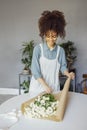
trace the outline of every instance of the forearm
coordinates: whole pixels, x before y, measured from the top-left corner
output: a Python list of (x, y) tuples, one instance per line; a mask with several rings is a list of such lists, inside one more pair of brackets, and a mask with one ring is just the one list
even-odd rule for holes
[(47, 93), (51, 93), (52, 91), (52, 89), (46, 82), (43, 78), (39, 78), (36, 80), (40, 83)]
[(48, 86), (46, 82), (45, 82), (43, 78), (38, 78), (37, 81), (44, 87)]

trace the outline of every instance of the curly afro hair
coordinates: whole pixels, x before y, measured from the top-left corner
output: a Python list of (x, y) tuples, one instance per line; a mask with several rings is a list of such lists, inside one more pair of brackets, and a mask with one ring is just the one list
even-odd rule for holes
[(52, 30), (56, 32), (58, 36), (62, 37), (63, 39), (65, 36), (65, 29), (66, 23), (65, 18), (63, 13), (57, 10), (53, 10), (52, 12), (50, 11), (45, 11), (42, 13), (40, 18), (38, 22), (39, 29), (41, 38), (43, 39), (45, 34), (46, 34), (47, 31)]

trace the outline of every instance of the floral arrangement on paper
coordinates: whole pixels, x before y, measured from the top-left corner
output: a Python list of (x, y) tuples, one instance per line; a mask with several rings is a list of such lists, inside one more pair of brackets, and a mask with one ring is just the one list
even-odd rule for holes
[(56, 111), (58, 107), (59, 101), (55, 99), (54, 95), (52, 94), (43, 94), (42, 96), (38, 96), (34, 101), (35, 102), (32, 102), (28, 105), (25, 107), (25, 116), (35, 118), (48, 117), (49, 116), (56, 115)]

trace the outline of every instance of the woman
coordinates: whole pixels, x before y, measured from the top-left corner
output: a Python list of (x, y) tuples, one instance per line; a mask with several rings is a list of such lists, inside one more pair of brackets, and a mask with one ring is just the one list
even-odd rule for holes
[(66, 22), (63, 13), (57, 10), (53, 10), (52, 12), (50, 11), (44, 11), (41, 16), (38, 22), (40, 34), (41, 37), (43, 42), (35, 47), (33, 53), (32, 64), (31, 66), (32, 76), (30, 84), (30, 88), (29, 92), (33, 94), (35, 96), (44, 91), (47, 93), (51, 93), (60, 90), (59, 77), (59, 71), (63, 72), (61, 73), (72, 79), (74, 78), (74, 73), (72, 72), (69, 73), (67, 67), (66, 59), (65, 58), (65, 54), (64, 50), (60, 46), (56, 44), (58, 37), (64, 38), (65, 36), (65, 30)]

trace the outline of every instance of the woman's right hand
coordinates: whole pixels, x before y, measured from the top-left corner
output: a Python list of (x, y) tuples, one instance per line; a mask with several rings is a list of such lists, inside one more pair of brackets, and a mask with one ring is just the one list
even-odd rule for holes
[(50, 88), (46, 82), (45, 82), (43, 78), (39, 78), (37, 79), (38, 81), (42, 86), (43, 87), (44, 87), (45, 92), (48, 93), (52, 93), (52, 91), (53, 91), (51, 87)]
[(52, 93), (52, 91), (53, 91), (51, 87), (47, 86), (45, 86), (45, 92), (48, 93)]

